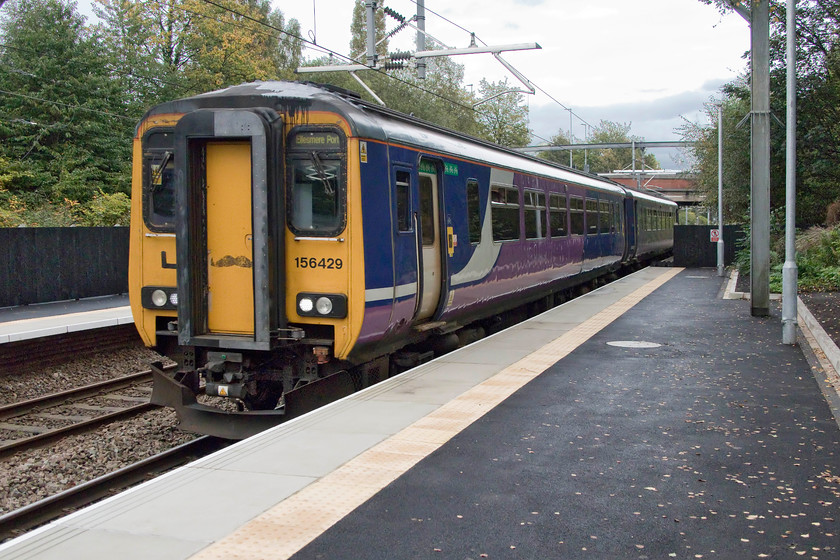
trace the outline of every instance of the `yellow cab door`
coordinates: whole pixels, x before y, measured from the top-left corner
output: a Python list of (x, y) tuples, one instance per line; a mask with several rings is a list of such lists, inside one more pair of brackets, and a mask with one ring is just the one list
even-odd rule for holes
[(283, 255), (274, 239), (277, 234), (270, 224), (277, 221), (271, 217), (283, 211), (272, 154), (278, 152), (275, 130), (282, 130), (282, 122), (273, 111), (258, 109), (200, 109), (184, 115), (175, 127), (176, 248), (178, 268), (178, 336), (180, 345), (260, 350), (271, 350), (271, 330), (283, 329), (285, 322), (278, 311), (283, 306), (282, 279), (271, 275), (272, 262), (283, 263)]
[(206, 149), (207, 293), (207, 319), (209, 333), (254, 334), (254, 297), (251, 162), (251, 143), (247, 141), (219, 141), (207, 143)]

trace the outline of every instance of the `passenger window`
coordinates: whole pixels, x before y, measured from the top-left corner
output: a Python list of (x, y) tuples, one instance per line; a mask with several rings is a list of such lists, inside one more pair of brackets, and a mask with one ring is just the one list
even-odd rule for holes
[(467, 212), (469, 239), (471, 244), (478, 244), (481, 240), (481, 231), (479, 185), (476, 180), (471, 179), (467, 183), (466, 191), (467, 199)]
[(610, 202), (603, 200), (599, 201), (599, 231), (602, 233), (607, 233), (611, 230), (612, 214)]
[(493, 237), (494, 241), (501, 241), (518, 240), (520, 235), (519, 202), (519, 192), (517, 188), (513, 187), (491, 186), (491, 208), (493, 232)]
[(566, 199), (565, 195), (559, 194), (551, 194), (549, 198), (549, 214), (551, 237), (565, 237), (568, 233), (567, 220)]
[(593, 235), (598, 233), (598, 203), (596, 199), (586, 198), (586, 219), (587, 235)]
[(396, 173), (396, 195), (397, 227), (399, 232), (406, 232), (412, 230), (411, 221), (410, 188), (410, 172), (398, 170)]
[(621, 233), (623, 230), (622, 226), (622, 222), (621, 203), (614, 203), (614, 231)]
[(571, 228), (571, 233), (574, 235), (582, 235), (585, 233), (584, 220), (583, 199), (578, 197), (572, 196), (569, 200)]
[(545, 195), (539, 192), (526, 190), (524, 194), (525, 196), (525, 226), (526, 238), (531, 239), (542, 239), (546, 237), (545, 200)]

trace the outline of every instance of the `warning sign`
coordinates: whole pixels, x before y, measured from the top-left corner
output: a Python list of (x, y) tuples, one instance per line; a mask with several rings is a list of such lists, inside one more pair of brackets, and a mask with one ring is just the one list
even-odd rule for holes
[(711, 229), (710, 232), (710, 242), (715, 243), (719, 241), (720, 239), (720, 230), (718, 229)]

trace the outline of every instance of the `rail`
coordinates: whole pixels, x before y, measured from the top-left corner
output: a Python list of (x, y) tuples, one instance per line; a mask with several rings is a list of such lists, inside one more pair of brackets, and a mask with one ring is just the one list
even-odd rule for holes
[[(104, 381), (33, 399), (0, 407), (0, 422), (15, 418), (43, 415), (44, 410), (61, 406), (72, 406), (79, 401), (151, 382), (152, 376), (151, 370), (139, 373)], [(143, 413), (156, 407), (147, 401), (133, 406), (123, 407), (118, 410), (113, 410), (108, 407), (90, 407), (106, 413), (91, 417), (82, 417), (72, 424), (52, 429), (46, 428), (30, 436), (19, 438), (4, 442), (0, 446), (0, 460), (18, 452), (46, 445), (67, 436), (86, 432), (106, 424)], [(38, 426), (2, 423), (0, 427), (8, 431), (41, 430)], [(63, 416), (69, 421), (75, 418), (70, 416)]]
[(230, 444), (228, 440), (204, 436), (191, 441), (108, 474), (28, 505), (0, 517), (0, 541), (9, 538), (65, 515), (69, 510), (76, 509), (89, 505), (111, 494), (116, 490), (132, 486), (146, 480), (149, 476), (159, 474), (194, 459), (205, 456)]

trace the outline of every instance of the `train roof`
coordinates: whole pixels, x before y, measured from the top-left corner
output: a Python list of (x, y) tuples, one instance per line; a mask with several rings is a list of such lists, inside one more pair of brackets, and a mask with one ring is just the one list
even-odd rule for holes
[[(452, 130), (447, 129), (409, 115), (367, 102), (354, 92), (331, 86), (309, 82), (259, 81), (233, 86), (183, 99), (163, 103), (154, 107), (147, 112), (144, 119), (157, 114), (185, 113), (204, 108), (236, 108), (267, 107), (282, 113), (294, 114), (312, 111), (330, 111), (339, 113), (347, 120), (354, 135), (359, 137), (414, 146), (465, 159), (480, 161), (499, 166), (622, 194), (630, 190), (616, 182), (550, 162)], [(636, 197), (668, 202), (664, 199), (636, 191), (631, 191)]]

